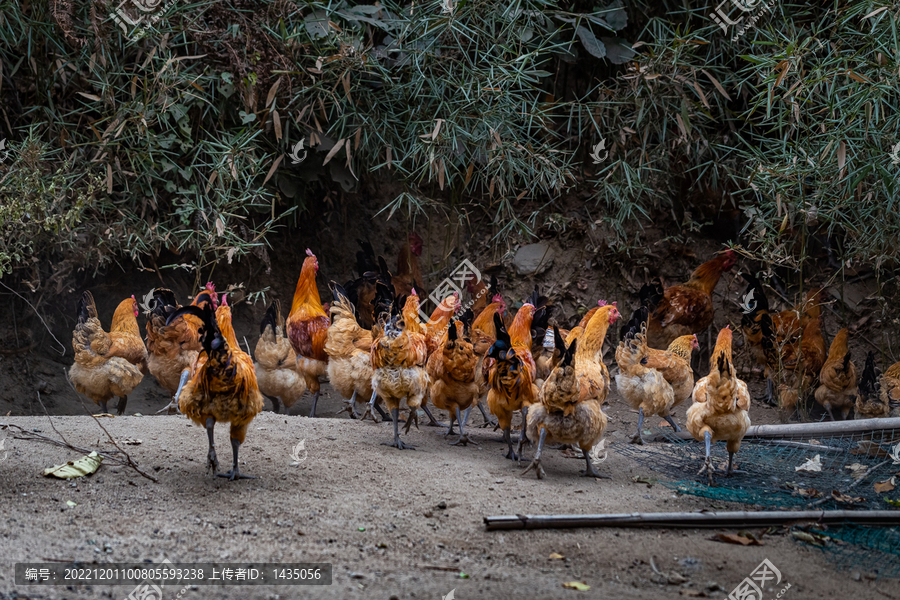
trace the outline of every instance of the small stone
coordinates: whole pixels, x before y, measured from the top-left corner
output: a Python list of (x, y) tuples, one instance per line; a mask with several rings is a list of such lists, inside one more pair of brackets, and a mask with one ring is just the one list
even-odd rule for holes
[(447, 508), (447, 503), (444, 501), (442, 501), (438, 503), (437, 508), (443, 510)]
[(512, 262), (516, 270), (519, 275), (537, 275), (549, 269), (552, 264), (555, 253), (549, 245), (542, 242), (521, 246), (517, 251)]
[(855, 581), (861, 581), (862, 577), (860, 572), (856, 571), (855, 571), (851, 574), (851, 578)]

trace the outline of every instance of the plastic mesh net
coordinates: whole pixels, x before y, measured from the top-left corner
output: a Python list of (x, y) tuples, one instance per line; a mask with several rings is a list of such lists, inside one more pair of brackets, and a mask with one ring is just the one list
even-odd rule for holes
[[(657, 442), (641, 446), (618, 442), (612, 446), (615, 451), (662, 475), (661, 483), (679, 492), (723, 502), (733, 502), (772, 509), (813, 510), (890, 510), (900, 508), (900, 465), (892, 456), (900, 446), (900, 430), (895, 429), (817, 436), (799, 435), (782, 439), (745, 438), (735, 460), (735, 468), (742, 472), (725, 477), (728, 455), (724, 442), (712, 444), (711, 457), (716, 469), (713, 486), (708, 486), (706, 474), (697, 475), (705, 460), (705, 444), (677, 437), (669, 427), (656, 429)], [(857, 568), (877, 572), (880, 577), (900, 577), (900, 527), (883, 528), (843, 526), (820, 532), (831, 540), (820, 540), (818, 544), (844, 568)]]

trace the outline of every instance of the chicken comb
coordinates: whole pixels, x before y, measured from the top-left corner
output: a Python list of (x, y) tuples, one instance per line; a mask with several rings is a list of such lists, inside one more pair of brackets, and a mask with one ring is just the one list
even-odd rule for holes
[(492, 302), (497, 302), (502, 303), (503, 301), (503, 299), (501, 295), (499, 294), (495, 294), (492, 298)]
[(315, 257), (315, 256), (312, 251), (308, 248), (307, 247), (306, 252), (307, 256), (311, 257)]
[(221, 306), (225, 306), (226, 307), (228, 306), (227, 299), (227, 292), (226, 294), (222, 294), (222, 299)]
[(211, 281), (206, 283), (205, 288), (206, 289), (209, 291), (214, 292), (215, 290), (215, 284)]
[(416, 292), (415, 288), (412, 288), (411, 291), (411, 295), (418, 296), (417, 292)]
[(602, 299), (598, 301), (598, 306), (601, 307), (605, 306), (607, 305), (607, 301)]

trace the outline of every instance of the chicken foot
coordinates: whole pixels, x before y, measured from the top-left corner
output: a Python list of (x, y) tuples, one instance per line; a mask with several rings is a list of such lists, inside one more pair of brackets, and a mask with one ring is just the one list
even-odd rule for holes
[(713, 468), (710, 454), (711, 448), (711, 435), (710, 431), (704, 431), (705, 447), (705, 463), (698, 473), (698, 476), (706, 472), (708, 476), (708, 485), (713, 485)]
[[(399, 437), (398, 425), (399, 417), (399, 408), (391, 409), (390, 413), (392, 418), (393, 425), (394, 439), (393, 443), (384, 442), (381, 444), (397, 448), (401, 450), (407, 449), (416, 450), (411, 444), (403, 444)], [(412, 418), (407, 419), (407, 426), (412, 419)]]
[(182, 372), (177, 390), (170, 403), (155, 413), (159, 414), (165, 411), (169, 414), (171, 414), (171, 409), (174, 408), (176, 415), (180, 413), (178, 402), (182, 389), (186, 383), (190, 376), (190, 369), (185, 368)]
[(638, 420), (637, 431), (635, 435), (631, 439), (629, 443), (644, 445), (645, 443), (642, 437), (642, 430), (644, 418), (644, 412), (641, 406), (638, 413)]
[(675, 432), (680, 432), (681, 430), (676, 423), (671, 415), (669, 415), (664, 417), (664, 418), (672, 427)]
[(357, 396), (357, 392), (355, 389), (349, 400), (344, 400), (348, 405), (336, 413), (336, 416), (345, 412), (349, 413), (351, 419), (358, 419), (360, 415), (356, 412), (355, 405), (355, 401)]
[(106, 401), (102, 401), (98, 404), (100, 405), (100, 410), (101, 410), (100, 414), (107, 414), (108, 412), (108, 408), (107, 403)]
[(532, 461), (528, 467), (523, 471), (522, 476), (528, 473), (529, 471), (534, 470), (538, 479), (543, 479), (545, 475), (545, 472), (541, 464), (541, 456), (543, 447), (547, 434), (547, 430), (542, 427), (540, 433), (536, 452)]
[(606, 475), (599, 474), (594, 467), (592, 463), (589, 450), (582, 449), (582, 450), (586, 464), (586, 469), (580, 472), (581, 476), (598, 478), (607, 479), (611, 479), (611, 477)]
[(209, 416), (206, 420), (206, 424), (209, 446), (207, 465), (207, 473), (211, 470), (214, 475), (216, 475), (218, 471), (218, 462), (215, 450), (214, 437), (214, 431), (215, 419)]
[[(455, 446), (467, 446), (470, 440), (464, 430), (464, 420), (461, 415), (461, 412), (458, 406), (455, 407), (456, 417), (459, 423), (459, 430), (460, 434), (459, 439), (451, 444)], [(453, 417), (451, 412), (451, 431), (452, 429), (453, 421)]]
[(729, 456), (728, 465), (726, 473), (726, 476), (730, 476), (734, 474), (746, 474), (747, 472), (733, 468), (733, 461), (735, 453), (729, 451)]
[[(499, 428), (499, 424), (487, 413), (484, 407), (482, 402), (478, 402), (477, 406), (481, 413), (484, 419), (484, 423), (479, 427), (485, 428), (493, 425), (495, 429)], [(469, 416), (474, 406), (471, 406), (465, 410), (464, 415), (465, 422), (468, 424)]]
[(272, 396), (264, 396), (272, 402), (273, 410), (274, 413), (279, 414), (281, 413), (282, 404), (279, 398)]
[(233, 466), (231, 471), (226, 473), (218, 473), (216, 476), (226, 478), (232, 481), (239, 479), (256, 479), (256, 476), (245, 475), (240, 473), (238, 465), (238, 458), (239, 448), (241, 444), (239, 440), (232, 437), (230, 441), (231, 441), (233, 456)]

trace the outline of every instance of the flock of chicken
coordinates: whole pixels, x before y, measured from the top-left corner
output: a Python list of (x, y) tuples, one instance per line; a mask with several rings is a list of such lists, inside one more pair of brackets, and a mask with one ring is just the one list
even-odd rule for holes
[[(474, 277), (465, 284), (473, 299), (464, 311), (458, 292), (448, 295), (424, 324), (419, 316), (420, 275), (416, 258), (422, 252), (421, 239), (413, 233), (400, 254), (396, 276), (366, 243), (357, 255), (360, 277), (342, 286), (331, 282), (332, 302), (323, 306), (316, 283), (318, 262), (311, 250), (304, 261), (286, 322), (278, 300), (269, 305), (262, 322), (254, 360), (240, 348), (231, 322), (231, 307), (210, 282), (186, 307), (179, 306), (171, 290), (155, 289), (147, 307), (146, 346), (137, 324), (138, 305), (133, 296), (118, 305), (108, 334), (101, 327), (92, 295), (86, 291), (80, 300), (73, 340), (76, 360), (69, 373), (75, 388), (107, 411), (107, 401), (118, 396), (118, 414), (123, 414), (128, 396), (149, 371), (174, 396), (173, 405), (209, 433), (208, 470), (231, 480), (250, 477), (239, 472), (238, 454), (249, 424), (269, 397), (276, 412), (290, 408), (307, 390), (313, 394), (312, 418), (324, 376), (348, 402), (347, 412), (358, 419), (357, 398), (365, 402), (362, 420), (376, 411), (393, 424), (393, 448), (413, 448), (400, 440), (401, 408), (409, 408), (404, 431), (417, 424), (420, 407), (436, 426), (427, 403), (450, 413), (449, 437), (458, 422), (456, 445), (467, 445), (469, 412), (478, 406), (486, 423), (502, 428), (510, 459), (521, 461), (524, 442), (538, 442), (530, 469), (542, 478), (541, 454), (546, 440), (576, 446), (584, 453), (586, 476), (601, 477), (592, 463), (592, 450), (603, 437), (608, 420), (601, 408), (610, 393), (611, 378), (602, 356), (608, 328), (620, 317), (616, 304), (600, 301), (569, 332), (549, 323), (554, 305), (536, 291), (512, 316), (493, 278), (489, 286)], [(732, 358), (732, 330), (727, 326), (720, 331), (710, 357), (709, 374), (695, 383), (690, 357), (699, 344), (695, 334), (711, 327), (714, 313), (712, 293), (722, 274), (737, 261), (733, 251), (725, 251), (696, 269), (687, 283), (665, 288), (656, 280), (640, 289), (640, 305), (621, 329), (615, 356), (619, 371), (615, 378), (620, 396), (638, 411), (638, 428), (631, 442), (642, 444), (643, 421), (656, 415), (665, 418), (677, 432), (672, 410), (692, 397), (686, 416), (686, 429), (707, 447), (703, 470), (712, 484), (711, 442), (727, 441), (729, 475), (733, 470), (733, 459), (750, 424), (748, 386), (738, 378)], [(832, 415), (838, 410), (845, 417), (855, 404), (857, 416), (883, 416), (900, 411), (900, 362), (879, 378), (870, 352), (859, 386), (847, 346), (847, 329), (840, 330), (826, 358), (815, 289), (798, 310), (770, 313), (761, 284), (751, 277), (744, 304), (743, 330), (753, 358), (767, 370), (769, 395), (791, 410), (815, 387), (815, 399)], [(229, 422), (233, 464), (229, 473), (219, 473), (213, 434), (216, 422)], [(521, 410), (523, 424), (516, 449), (511, 438), (512, 415)]]

